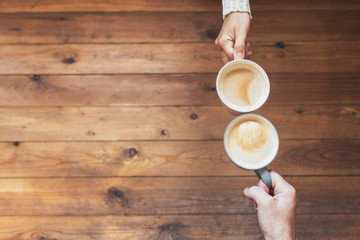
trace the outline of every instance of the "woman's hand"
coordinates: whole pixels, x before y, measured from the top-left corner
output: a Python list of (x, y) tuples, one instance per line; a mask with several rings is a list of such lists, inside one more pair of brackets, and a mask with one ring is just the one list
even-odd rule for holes
[(221, 53), (221, 57), (224, 63), (226, 63), (234, 59), (245, 59), (250, 57), (252, 53), (248, 50), (250, 50), (250, 43), (246, 44), (246, 40), (250, 27), (250, 17), (249, 13), (245, 12), (232, 12), (225, 17), (221, 30), (215, 42), (220, 48)]

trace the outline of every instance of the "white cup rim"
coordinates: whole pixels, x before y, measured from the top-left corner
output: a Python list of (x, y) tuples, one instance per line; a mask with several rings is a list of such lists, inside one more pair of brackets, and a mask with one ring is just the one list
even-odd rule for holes
[[(223, 104), (227, 106), (229, 108), (237, 112), (244, 113), (246, 113), (254, 111), (261, 107), (267, 100), (270, 92), (270, 85), (268, 76), (261, 66), (260, 66), (256, 63), (252, 61), (244, 59), (240, 59), (238, 60), (234, 60), (229, 62), (222, 67), (217, 75), (216, 84), (217, 93)], [(240, 63), (245, 63), (254, 67), (260, 72), (264, 80), (265, 84), (265, 92), (263, 96), (253, 105), (249, 106), (238, 106), (228, 101), (219, 90), (220, 88), (219, 84), (220, 84), (219, 78), (222, 72), (229, 66), (239, 63)]]
[[(278, 133), (274, 125), (266, 118), (262, 116), (257, 114), (250, 113), (248, 114), (244, 114), (237, 117), (230, 122), (227, 127), (224, 134), (224, 147), (227, 154), (231, 161), (238, 166), (244, 169), (251, 170), (257, 170), (265, 167), (271, 163), (275, 158), (278, 152), (279, 148), (279, 144), (280, 142)], [(254, 167), (249, 167), (245, 165), (242, 165), (240, 162), (233, 159), (230, 153), (227, 148), (227, 134), (231, 126), (241, 118), (248, 117), (246, 116), (251, 116), (258, 117), (269, 123), (270, 127), (272, 127), (274, 131), (277, 143), (274, 150), (271, 153), (271, 154), (266, 157), (265, 160), (261, 161), (262, 164)]]

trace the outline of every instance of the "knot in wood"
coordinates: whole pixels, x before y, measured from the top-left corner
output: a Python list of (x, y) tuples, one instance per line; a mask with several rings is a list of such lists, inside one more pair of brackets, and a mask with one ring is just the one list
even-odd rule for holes
[(286, 46), (284, 42), (277, 42), (276, 45), (277, 47), (282, 49), (286, 47), (284, 46)]
[(177, 228), (173, 225), (175, 224), (163, 224), (165, 225), (161, 225), (160, 228), (161, 230), (168, 231), (173, 231)]
[(198, 118), (197, 114), (193, 113), (190, 115), (190, 118), (194, 120)]
[(88, 130), (87, 135), (91, 136), (95, 136), (96, 134), (96, 133), (92, 131), (89, 131)]
[(122, 198), (124, 196), (124, 192), (120, 190), (116, 189), (114, 192), (114, 195), (118, 198)]
[(35, 232), (31, 234), (31, 239), (36, 240), (57, 240), (55, 239), (50, 237), (45, 234), (46, 233), (40, 232)]
[(205, 91), (211, 92), (215, 92), (216, 91), (216, 87), (206, 86), (205, 89)]
[(13, 141), (13, 146), (18, 147), (20, 144), (20, 142), (16, 142), (18, 141), (14, 142)]
[(300, 114), (302, 114), (303, 113), (303, 109), (301, 108), (296, 108), (295, 111), (295, 113)]
[(137, 154), (138, 152), (136, 148), (130, 148), (126, 150), (126, 156), (130, 158), (134, 158)]
[(37, 82), (41, 80), (41, 76), (39, 75), (32, 75), (34, 76), (30, 77), (30, 79), (36, 81)]
[(69, 58), (67, 58), (62, 61), (63, 63), (67, 64), (71, 64), (75, 62), (75, 59), (71, 57)]
[(123, 191), (120, 190), (115, 187), (111, 187), (108, 191), (108, 194), (114, 197), (119, 198), (125, 197), (123, 196), (125, 195)]
[(166, 129), (162, 129), (160, 132), (161, 135), (164, 136), (168, 135), (168, 131)]
[(204, 31), (206, 37), (210, 39), (215, 40), (217, 37), (219, 33), (220, 29), (206, 29), (205, 32)]

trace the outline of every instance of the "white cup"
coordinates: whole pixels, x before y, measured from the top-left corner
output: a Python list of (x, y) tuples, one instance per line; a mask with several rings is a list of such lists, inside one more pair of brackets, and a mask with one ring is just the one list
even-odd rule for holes
[(222, 67), (217, 76), (216, 84), (217, 92), (222, 102), (231, 112), (236, 114), (252, 112), (262, 106), (266, 101), (269, 95), (270, 87), (269, 78), (263, 69), (257, 64), (249, 60), (235, 60), (228, 63)]

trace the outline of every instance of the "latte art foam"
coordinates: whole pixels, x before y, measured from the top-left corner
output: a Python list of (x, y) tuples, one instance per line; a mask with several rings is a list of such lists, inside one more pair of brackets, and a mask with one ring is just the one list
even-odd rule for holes
[(260, 123), (253, 121), (246, 121), (237, 126), (236, 137), (236, 141), (241, 148), (246, 151), (255, 151), (261, 148), (266, 142), (268, 137), (267, 136), (267, 131), (265, 127)]
[(275, 156), (277, 152), (279, 141), (276, 130), (270, 122), (263, 118), (254, 114), (247, 114), (239, 117), (228, 126), (227, 133), (224, 139), (227, 151), (232, 160), (245, 168), (252, 169), (257, 169), (258, 166), (262, 166), (262, 163), (267, 161), (268, 157)]
[(256, 103), (260, 98), (263, 93), (264, 85), (264, 81), (256, 70), (250, 70), (245, 68), (243, 69), (239, 69), (233, 70), (227, 73), (224, 77), (222, 82), (222, 86), (221, 90), (228, 100), (233, 104), (237, 106), (242, 106), (244, 107), (256, 104)]

